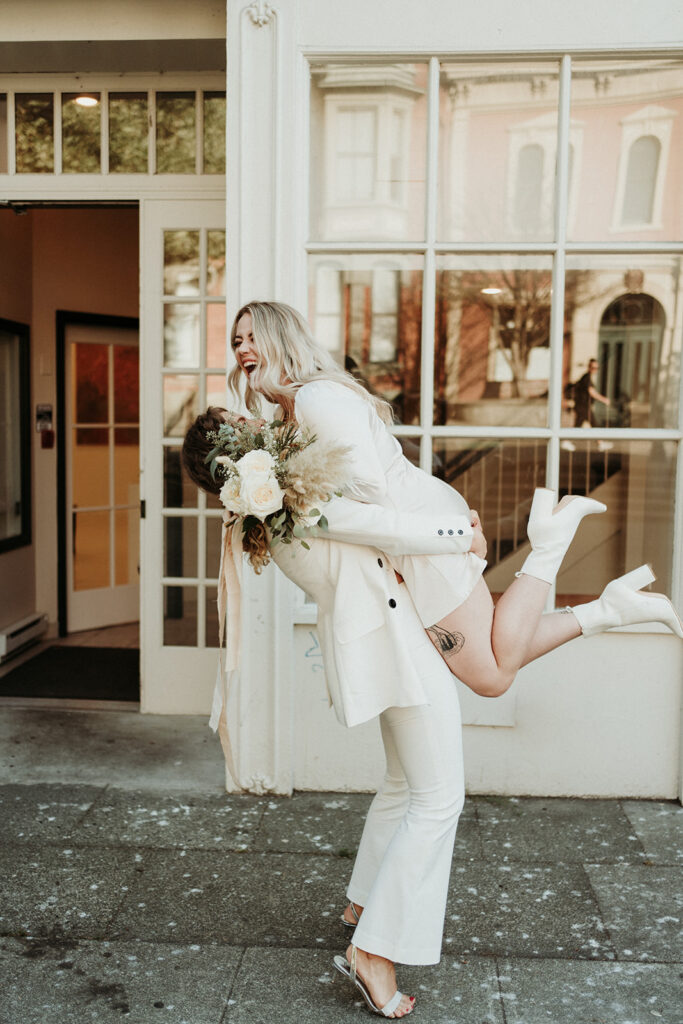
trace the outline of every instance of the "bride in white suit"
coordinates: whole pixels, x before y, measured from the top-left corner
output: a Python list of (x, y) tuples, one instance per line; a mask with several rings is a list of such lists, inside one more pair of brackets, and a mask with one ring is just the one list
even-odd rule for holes
[[(575, 637), (628, 623), (661, 620), (683, 636), (680, 621), (666, 598), (638, 592), (654, 578), (646, 566), (610, 584), (596, 602), (543, 616), (547, 593), (583, 515), (604, 511), (603, 504), (584, 497), (564, 499), (554, 510), (552, 492), (540, 489), (534, 497), (528, 530), (532, 548), (521, 571), (495, 607), (482, 577), (486, 547), (479, 521), (456, 491), (410, 465), (386, 428), (391, 410), (340, 369), (312, 338), (307, 324), (293, 308), (276, 302), (251, 302), (237, 313), (230, 336), (237, 363), (229, 381), (238, 395), (244, 382), (246, 406), (257, 413), (259, 394), (281, 405), (284, 415), (320, 438), (350, 444), (353, 481), (345, 499), (335, 499), (325, 511), (331, 527), (309, 553), (276, 547), (274, 557), (284, 572), (318, 600), (328, 679), (342, 683), (333, 701), (340, 719), (350, 725), (379, 713), (387, 760), (386, 778), (370, 809), (348, 891), (345, 923), (357, 927), (345, 958), (335, 957), (335, 965), (358, 985), (371, 1009), (396, 1018), (412, 1011), (412, 1001), (396, 991), (394, 962), (422, 964), (438, 963), (453, 842), (464, 793), (457, 694), (444, 665), (478, 693), (493, 697), (507, 690), (521, 666)], [(436, 514), (431, 526), (449, 548), (391, 545), (391, 538), (367, 529), (368, 516), (376, 527), (392, 520), (397, 531), (403, 516), (423, 517)], [(328, 617), (326, 603), (334, 595), (334, 611)], [(394, 672), (396, 664), (410, 667), (408, 672)], [(358, 543), (380, 547), (374, 552)]]

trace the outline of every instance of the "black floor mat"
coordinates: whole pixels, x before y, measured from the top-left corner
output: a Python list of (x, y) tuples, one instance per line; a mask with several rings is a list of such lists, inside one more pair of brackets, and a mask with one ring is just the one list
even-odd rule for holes
[(139, 701), (139, 650), (126, 648), (60, 646), (51, 646), (17, 667), (0, 679), (0, 696), (10, 696), (133, 701)]

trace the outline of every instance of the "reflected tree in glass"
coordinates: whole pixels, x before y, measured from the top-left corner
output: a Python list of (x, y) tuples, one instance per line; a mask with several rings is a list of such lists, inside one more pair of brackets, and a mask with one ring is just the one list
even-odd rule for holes
[(101, 108), (99, 94), (67, 94), (62, 95), (62, 168), (65, 173), (99, 173), (101, 148), (100, 139), (100, 114)]
[(205, 174), (225, 174), (226, 118), (226, 97), (224, 92), (206, 92), (203, 96), (204, 129), (203, 148), (203, 168)]
[(53, 95), (49, 93), (41, 94), (16, 94), (15, 103), (16, 133), (16, 169), (18, 173), (52, 173), (54, 169), (54, 118)]
[(114, 173), (146, 173), (148, 169), (148, 126), (147, 95), (143, 93), (109, 93), (109, 170)]
[(158, 92), (156, 96), (157, 130), (156, 142), (157, 150), (157, 173), (174, 173), (179, 174), (194, 173), (196, 169), (196, 125), (195, 94), (191, 92)]

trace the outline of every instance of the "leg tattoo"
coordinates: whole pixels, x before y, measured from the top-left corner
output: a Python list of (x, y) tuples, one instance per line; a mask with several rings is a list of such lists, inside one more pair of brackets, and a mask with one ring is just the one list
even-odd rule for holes
[(463, 634), (456, 632), (451, 632), (437, 625), (435, 625), (426, 629), (433, 642), (442, 655), (449, 656), (458, 653), (464, 645), (465, 641)]

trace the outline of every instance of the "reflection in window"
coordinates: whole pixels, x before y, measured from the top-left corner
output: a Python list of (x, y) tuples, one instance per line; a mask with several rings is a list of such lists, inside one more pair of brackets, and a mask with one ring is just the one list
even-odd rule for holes
[(680, 257), (626, 256), (571, 256), (567, 260), (565, 321), (566, 325), (564, 366), (565, 370), (566, 400), (572, 404), (572, 386), (585, 374), (591, 360), (598, 359), (599, 368), (594, 387), (612, 403), (609, 407), (598, 401), (593, 402), (588, 419), (595, 427), (674, 428), (678, 425), (681, 339), (682, 334), (680, 292), (683, 281)]
[(115, 173), (148, 173), (148, 132), (147, 93), (109, 93), (109, 171)]
[(54, 110), (52, 93), (28, 93), (15, 96), (16, 167), (17, 173), (50, 173), (54, 171)]
[(540, 144), (530, 144), (522, 147), (518, 155), (517, 176), (514, 205), (515, 215), (515, 225), (521, 235), (536, 235), (541, 227), (541, 208), (543, 192), (543, 174), (544, 152)]
[[(656, 393), (665, 320), (664, 310), (660, 303), (649, 294), (624, 294), (611, 303), (602, 316), (599, 335), (598, 361), (601, 367), (600, 389), (612, 402), (612, 407), (596, 406), (594, 417), (603, 410), (594, 425), (625, 426), (648, 426), (648, 414)], [(605, 419), (604, 425), (599, 421), (603, 415)]]
[(205, 92), (203, 98), (203, 173), (208, 174), (225, 174), (226, 118), (226, 96), (224, 92)]
[(328, 259), (312, 257), (311, 275), (315, 285), (311, 290), (310, 319), (314, 335), (346, 368), (366, 384), (369, 389), (391, 402), (399, 422), (414, 423), (419, 421), (420, 365), (422, 301), (422, 262), (419, 257), (408, 255), (393, 258), (391, 268), (377, 255), (351, 255), (333, 265)]
[(374, 193), (377, 135), (376, 123), (377, 115), (374, 109), (341, 108), (338, 112), (337, 119), (335, 171), (335, 198), (341, 201), (368, 201), (373, 199)]
[(157, 119), (156, 164), (157, 173), (172, 173), (181, 174), (194, 173), (196, 166), (196, 129), (195, 93), (191, 92), (158, 92), (156, 96)]
[(100, 114), (101, 106), (99, 93), (79, 94), (64, 93), (62, 97), (62, 168), (65, 173), (100, 173)]
[(528, 61), (520, 62), (463, 63), (447, 62), (441, 64), (439, 153), (438, 238), (445, 241), (498, 241), (524, 238), (551, 239), (553, 228), (554, 196), (553, 192), (559, 82), (557, 61)]
[(670, 593), (674, 519), (673, 515), (676, 468), (676, 444), (668, 441), (613, 442), (607, 446), (587, 439), (560, 451), (560, 493), (589, 494), (607, 503), (608, 511), (604, 516), (587, 517), (572, 544), (571, 557), (560, 571), (557, 583), (557, 605), (581, 603), (598, 595), (609, 581), (644, 563), (650, 563), (657, 575), (656, 592)]
[(434, 373), (435, 424), (448, 424), (545, 426), (547, 421), (547, 395), (549, 372), (549, 344), (551, 301), (551, 263), (548, 257), (485, 257), (463, 257), (443, 256), (437, 263), (436, 330)]
[(313, 238), (364, 239), (411, 239), (424, 237), (427, 67), (423, 64), (398, 64), (346, 65), (323, 63), (312, 68), (311, 106), (311, 225)]
[(433, 443), (434, 474), (458, 490), (470, 507), (476, 509), (485, 525), (488, 544), (486, 580), (492, 593), (501, 593), (509, 584), (512, 576), (528, 552), (527, 524), (534, 488), (545, 485), (547, 445), (544, 441), (523, 439), (503, 440), (492, 438), (480, 439), (436, 438)]
[(639, 137), (632, 145), (629, 151), (623, 204), (622, 221), (627, 224), (647, 224), (652, 222), (653, 218), (655, 192), (661, 147), (659, 140), (653, 134)]

